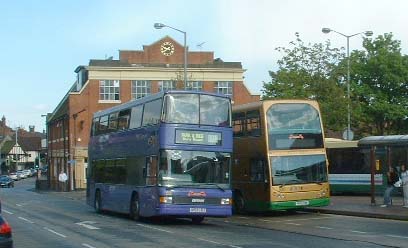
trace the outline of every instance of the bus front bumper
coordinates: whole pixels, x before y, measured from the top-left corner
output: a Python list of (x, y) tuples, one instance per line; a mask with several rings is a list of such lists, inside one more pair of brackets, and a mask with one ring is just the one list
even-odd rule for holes
[(193, 216), (224, 217), (228, 217), (232, 215), (232, 209), (231, 205), (224, 205), (226, 206), (218, 205), (187, 205), (165, 204), (161, 204), (156, 210), (158, 215), (165, 216), (170, 216), (189, 217)]

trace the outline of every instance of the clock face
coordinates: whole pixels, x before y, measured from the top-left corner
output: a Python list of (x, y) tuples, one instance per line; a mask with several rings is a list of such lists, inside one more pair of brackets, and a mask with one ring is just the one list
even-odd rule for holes
[(161, 46), (161, 52), (163, 55), (168, 56), (172, 55), (174, 52), (174, 45), (170, 42), (164, 42)]

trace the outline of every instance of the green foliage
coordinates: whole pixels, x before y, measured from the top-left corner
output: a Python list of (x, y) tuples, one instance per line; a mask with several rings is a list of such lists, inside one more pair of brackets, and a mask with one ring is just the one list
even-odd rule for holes
[(343, 70), (338, 65), (345, 55), (342, 50), (335, 48), (331, 48), (330, 42), (326, 40), (325, 44), (320, 43), (316, 44), (305, 44), (300, 38), (299, 34), (296, 32), (296, 40), (290, 43), (290, 48), (278, 47), (277, 50), (283, 53), (283, 57), (278, 62), (279, 68), (277, 72), (270, 71), (271, 82), (264, 83), (263, 95), (262, 99), (311, 99), (319, 102), (325, 128), (338, 131), (345, 128), (347, 121), (347, 100), (344, 96), (344, 90), (342, 84), (338, 79)]
[[(372, 135), (404, 134), (408, 132), (408, 56), (401, 54), (401, 44), (399, 40), (394, 40), (392, 34), (384, 34), (372, 39), (364, 38), (363, 43), (363, 50), (353, 51), (350, 56), (350, 73), (351, 77), (350, 86), (351, 91), (350, 98), (352, 127), (356, 132), (357, 137)], [(347, 106), (348, 100), (346, 94), (347, 58), (345, 56), (344, 51), (330, 47), (330, 42), (311, 44), (305, 44), (300, 38), (296, 33), (296, 40), (290, 43), (289, 48), (280, 47), (276, 49), (284, 55), (278, 62), (279, 69), (275, 72), (270, 70), (271, 81), (263, 84), (263, 99), (280, 99), (284, 98), (295, 99), (310, 99), (317, 100), (320, 105), (326, 130), (339, 131), (343, 130), (347, 124)]]
[(362, 132), (368, 135), (378, 135), (401, 134), (406, 133), (408, 129), (408, 57), (401, 54), (400, 41), (394, 40), (392, 34), (379, 35), (375, 40), (368, 39), (364, 39), (363, 46), (365, 50), (353, 52), (351, 56), (352, 66), (351, 74), (353, 78), (354, 100), (360, 104), (362, 109), (360, 119), (362, 124), (360, 128)]

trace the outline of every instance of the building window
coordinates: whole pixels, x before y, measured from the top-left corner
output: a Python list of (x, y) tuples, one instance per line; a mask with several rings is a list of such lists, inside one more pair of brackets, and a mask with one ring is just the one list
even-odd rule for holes
[(120, 81), (118, 80), (101, 80), (100, 83), (100, 100), (120, 100)]
[(215, 92), (217, 93), (226, 95), (232, 97), (233, 93), (232, 86), (232, 82), (230, 81), (220, 81), (215, 83)]
[(137, 81), (132, 81), (132, 99), (138, 99), (151, 94), (151, 82), (149, 81), (143, 80), (139, 81), (139, 80)]
[(176, 82), (174, 81), (160, 81), (159, 84), (159, 91), (165, 91), (172, 90), (176, 89)]
[(186, 90), (195, 91), (202, 91), (203, 86), (203, 82), (201, 81), (188, 81), (186, 86), (185, 88)]

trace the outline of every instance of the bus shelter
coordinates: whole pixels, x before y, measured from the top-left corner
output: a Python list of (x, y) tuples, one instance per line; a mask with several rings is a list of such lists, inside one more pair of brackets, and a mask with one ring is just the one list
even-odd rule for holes
[(363, 138), (359, 140), (358, 145), (364, 153), (369, 153), (369, 161), (371, 169), (371, 204), (375, 204), (375, 194), (374, 177), (376, 173), (382, 173), (384, 176), (384, 180), (387, 180), (386, 174), (392, 166), (396, 172), (400, 173), (400, 168), (402, 164), (407, 165), (408, 159), (408, 135), (390, 135), (388, 136), (371, 136)]

